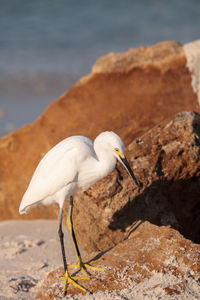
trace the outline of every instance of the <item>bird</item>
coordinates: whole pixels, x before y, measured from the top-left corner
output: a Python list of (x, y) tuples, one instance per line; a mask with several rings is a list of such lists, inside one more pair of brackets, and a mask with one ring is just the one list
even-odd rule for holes
[(29, 212), (34, 207), (43, 205), (44, 206), (56, 203), (59, 205), (59, 227), (58, 232), (64, 269), (64, 276), (62, 278), (65, 282), (63, 292), (66, 293), (67, 288), (70, 283), (84, 291), (87, 290), (76, 281), (80, 279), (88, 279), (88, 277), (78, 277), (69, 274), (69, 267), (67, 264), (64, 245), (64, 236), (62, 228), (63, 214), (63, 207), (66, 200), (70, 199), (67, 219), (67, 223), (74, 247), (77, 260), (77, 265), (72, 265), (72, 267), (76, 266), (88, 276), (88, 269), (103, 269), (94, 266), (89, 263), (84, 263), (81, 256), (73, 227), (72, 210), (73, 210), (74, 196), (77, 190), (85, 191), (95, 183), (106, 176), (114, 170), (118, 161), (123, 165), (138, 187), (138, 182), (130, 166), (125, 155), (125, 148), (124, 143), (120, 137), (115, 133), (111, 131), (106, 131), (101, 133), (95, 138), (94, 142), (90, 139), (84, 136), (71, 136), (61, 141), (46, 153), (39, 163), (31, 179), (28, 187), (22, 199), (19, 209), (19, 214), (24, 214)]

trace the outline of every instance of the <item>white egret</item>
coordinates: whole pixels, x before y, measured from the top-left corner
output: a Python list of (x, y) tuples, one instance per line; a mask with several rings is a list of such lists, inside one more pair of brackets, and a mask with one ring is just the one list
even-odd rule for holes
[(118, 135), (113, 132), (103, 132), (96, 137), (94, 144), (88, 137), (78, 136), (74, 136), (64, 139), (51, 149), (42, 159), (38, 165), (33, 175), (27, 190), (24, 195), (19, 208), (20, 214), (26, 213), (35, 206), (44, 205), (49, 205), (55, 202), (59, 204), (60, 211), (59, 218), (59, 230), (58, 230), (60, 241), (65, 275), (61, 278), (65, 279), (64, 294), (69, 283), (71, 283), (85, 291), (85, 289), (77, 283), (76, 279), (87, 279), (84, 277), (74, 277), (69, 275), (66, 259), (63, 238), (62, 224), (63, 206), (66, 199), (70, 197), (69, 214), (68, 212), (67, 222), (74, 246), (77, 259), (77, 266), (86, 274), (87, 268), (100, 269), (85, 263), (83, 263), (73, 229), (72, 217), (73, 199), (75, 193), (79, 188), (84, 191), (96, 182), (110, 173), (115, 167), (118, 159), (126, 169), (137, 185), (139, 185), (129, 165), (124, 153), (125, 151), (124, 143)]

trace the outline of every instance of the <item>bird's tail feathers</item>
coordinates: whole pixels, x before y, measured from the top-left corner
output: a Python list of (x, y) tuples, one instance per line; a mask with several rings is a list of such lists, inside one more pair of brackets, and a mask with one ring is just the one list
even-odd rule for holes
[(22, 214), (27, 214), (30, 210), (31, 209), (30, 205), (26, 206), (24, 206), (21, 204), (19, 208), (19, 213)]

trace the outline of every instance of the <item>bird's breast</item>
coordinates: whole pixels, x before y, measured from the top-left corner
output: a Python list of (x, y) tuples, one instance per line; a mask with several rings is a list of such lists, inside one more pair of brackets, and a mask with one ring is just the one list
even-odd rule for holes
[(112, 164), (110, 163), (105, 163), (102, 161), (98, 161), (94, 160), (89, 163), (88, 163), (79, 170), (78, 177), (78, 187), (84, 191), (86, 190), (98, 181), (100, 180), (109, 174), (114, 169), (115, 165), (115, 160)]
[(83, 191), (87, 190), (90, 187), (94, 184), (99, 180), (101, 179), (101, 178), (92, 172), (91, 173), (89, 172), (81, 172), (78, 177), (78, 188), (82, 190)]

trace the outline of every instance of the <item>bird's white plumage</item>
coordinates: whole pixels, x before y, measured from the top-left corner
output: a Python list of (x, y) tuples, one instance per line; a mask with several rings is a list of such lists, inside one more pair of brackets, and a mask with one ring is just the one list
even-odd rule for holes
[(85, 190), (97, 181), (105, 176), (114, 169), (116, 162), (116, 158), (114, 154), (114, 149), (118, 148), (124, 154), (124, 145), (119, 136), (112, 132), (103, 132), (95, 139), (94, 143), (88, 138), (80, 136), (74, 136), (65, 139), (52, 148), (42, 159), (36, 169), (31, 180), (28, 188), (23, 197), (19, 210), (20, 213), (26, 213), (33, 207), (39, 205), (46, 205), (55, 202), (62, 206), (66, 198), (67, 198), (75, 193), (78, 188)]
[(59, 228), (58, 232), (60, 241), (65, 276), (61, 278), (65, 280), (64, 291), (64, 296), (69, 282), (82, 290), (87, 291), (83, 287), (76, 282), (79, 277), (70, 276), (66, 259), (62, 227), (63, 211), (63, 205), (66, 199), (70, 197), (69, 209), (67, 222), (74, 246), (77, 259), (77, 267), (87, 275), (87, 268), (100, 269), (100, 268), (92, 266), (88, 263), (83, 263), (78, 245), (76, 239), (72, 221), (73, 197), (78, 188), (85, 190), (97, 181), (110, 173), (115, 168), (117, 158), (122, 163), (137, 186), (139, 186), (131, 168), (124, 154), (124, 145), (119, 136), (112, 132), (103, 132), (95, 139), (94, 143), (86, 137), (76, 136), (68, 138), (60, 142), (47, 153), (40, 162), (34, 173), (27, 190), (24, 195), (19, 208), (20, 213), (26, 213), (35, 206), (42, 205), (48, 205), (54, 202), (58, 203), (60, 207), (59, 220)]

